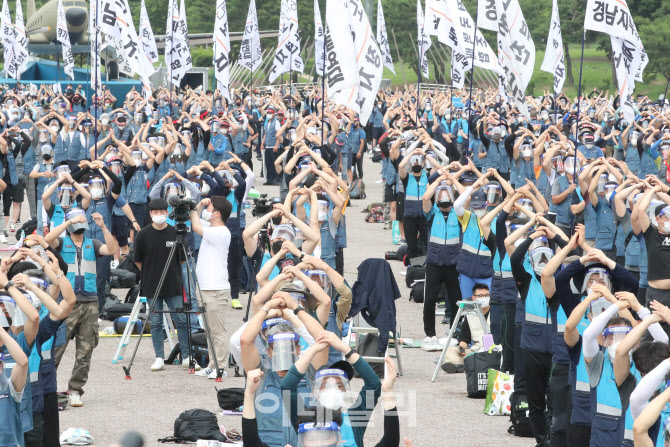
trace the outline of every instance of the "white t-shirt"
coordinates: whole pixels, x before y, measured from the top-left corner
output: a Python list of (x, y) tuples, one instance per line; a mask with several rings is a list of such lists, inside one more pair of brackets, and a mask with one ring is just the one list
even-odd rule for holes
[(219, 290), (230, 289), (228, 270), (228, 259), (229, 247), (231, 240), (231, 236), (230, 232), (226, 226), (214, 227), (210, 227), (208, 222), (203, 222), (203, 236), (199, 252), (196, 268), (196, 274), (201, 290)]

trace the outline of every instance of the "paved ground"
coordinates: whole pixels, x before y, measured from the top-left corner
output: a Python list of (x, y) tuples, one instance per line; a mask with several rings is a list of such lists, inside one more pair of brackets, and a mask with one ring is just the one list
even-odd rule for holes
[[(181, 366), (168, 366), (164, 372), (152, 373), (149, 368), (154, 359), (150, 339), (142, 341), (137, 358), (132, 370), (132, 380), (125, 380), (121, 365), (110, 363), (119, 340), (114, 338), (102, 338), (94, 353), (89, 380), (85, 388), (84, 407), (77, 409), (70, 408), (60, 413), (61, 432), (69, 427), (80, 427), (90, 430), (98, 445), (108, 445), (115, 440), (126, 430), (137, 430), (144, 434), (149, 445), (160, 445), (156, 439), (172, 435), (174, 420), (182, 411), (193, 408), (204, 408), (214, 412), (220, 412), (217, 404), (215, 387), (243, 387), (243, 378), (227, 378), (220, 385), (204, 378), (189, 376)], [(490, 417), (483, 414), (484, 401), (470, 399), (466, 396), (464, 374), (447, 376), (441, 371), (435, 384), (430, 382), (437, 353), (427, 353), (417, 349), (403, 349), (402, 354), (404, 375), (398, 379), (396, 389), (403, 394), (398, 408), (404, 412), (401, 417), (401, 436), (411, 438), (416, 446), (532, 446), (530, 439), (516, 438), (508, 434), (509, 417)], [(359, 263), (368, 257), (383, 257), (386, 250), (392, 250), (391, 232), (382, 230), (382, 224), (367, 224), (361, 211), (368, 203), (381, 201), (380, 166), (366, 160), (365, 164), (366, 200), (354, 201), (347, 213), (348, 247), (345, 251), (345, 277), (351, 285), (355, 281)], [(398, 320), (403, 337), (422, 340), (422, 305), (408, 301), (409, 291), (404, 285), (403, 266), (398, 262), (390, 262), (403, 297), (396, 301)], [(65, 390), (74, 359), (74, 346), (70, 344), (59, 369), (59, 390)], [(367, 445), (374, 445), (380, 438), (383, 430), (381, 412), (379, 405), (366, 435)], [(241, 429), (240, 416), (220, 416), (220, 423), (227, 428)], [(257, 186), (262, 192), (277, 193), (276, 187)], [(243, 311), (230, 310), (238, 315), (241, 325)], [(260, 164), (254, 160), (256, 174), (260, 174)], [(439, 324), (438, 316), (438, 332), (446, 327)], [(355, 380), (355, 386), (360, 386), (360, 380)]]

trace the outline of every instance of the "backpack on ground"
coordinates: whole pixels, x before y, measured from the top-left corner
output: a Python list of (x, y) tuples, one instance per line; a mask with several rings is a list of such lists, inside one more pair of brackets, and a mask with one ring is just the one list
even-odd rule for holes
[(526, 392), (525, 390), (515, 390), (510, 397), (510, 403), (511, 409), (510, 420), (512, 424), (508, 430), (509, 433), (519, 437), (533, 437), (529, 416), (529, 407)]
[(425, 281), (421, 281), (414, 284), (414, 285), (411, 289), (410, 296), (409, 300), (418, 303), (423, 303), (424, 299)]
[(349, 197), (352, 199), (365, 199), (366, 197), (365, 190), (365, 186), (362, 180), (359, 178), (354, 180), (350, 186), (349, 191)]
[(110, 269), (110, 286), (113, 288), (128, 288), (132, 287), (137, 283), (137, 279), (136, 274), (127, 270), (123, 269)]
[[(362, 339), (357, 350), (361, 357), (383, 357), (385, 353), (378, 353), (378, 345), (379, 335), (375, 333), (367, 333)], [(380, 379), (384, 379), (384, 371), (385, 363), (369, 362), (372, 368)], [(354, 377), (360, 377), (356, 372)]]
[(224, 410), (234, 411), (238, 411), (244, 402), (244, 388), (225, 388), (217, 390), (217, 398), (219, 406)]
[(365, 218), (365, 221), (369, 223), (383, 223), (383, 208), (381, 207), (374, 207), (368, 214)]
[[(119, 260), (119, 264), (116, 269), (125, 270), (135, 274), (136, 279), (134, 284), (138, 284), (140, 276), (140, 271), (136, 264), (133, 262), (134, 256), (134, 251), (131, 247), (127, 255), (121, 255)], [(130, 285), (126, 287), (131, 287)]]
[(22, 232), (27, 236), (34, 233), (37, 227), (37, 218), (31, 218), (20, 227), (16, 232), (15, 236), (17, 241), (19, 241), (21, 237)]
[(409, 289), (415, 281), (420, 280), (425, 280), (426, 276), (426, 269), (425, 265), (413, 265), (407, 268), (405, 280), (406, 278), (406, 285)]
[(216, 415), (208, 410), (200, 409), (191, 409), (180, 414), (174, 423), (174, 437), (188, 441), (195, 442), (199, 440), (215, 440), (223, 442), (227, 442), (227, 439), (220, 430)]

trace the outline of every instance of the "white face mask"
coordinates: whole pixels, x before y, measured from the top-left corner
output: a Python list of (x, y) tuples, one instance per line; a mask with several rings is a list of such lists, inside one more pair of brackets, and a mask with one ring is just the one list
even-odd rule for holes
[(40, 133), (39, 140), (41, 142), (46, 142), (47, 140), (47, 135), (41, 134)]
[(474, 210), (474, 214), (480, 219), (484, 217), (486, 213), (486, 210), (482, 208), (483, 209), (478, 209)]
[(667, 234), (670, 234), (670, 222), (664, 222), (663, 225), (663, 232)]
[(202, 195), (206, 195), (209, 194), (210, 190), (210, 186), (208, 184), (204, 183), (203, 184), (201, 190)]
[(613, 362), (615, 358), (616, 350), (620, 342), (617, 342), (607, 347), (607, 352), (609, 356), (611, 361)]
[(637, 146), (638, 140), (637, 138), (631, 138), (631, 142), (630, 140), (632, 146)]
[(208, 221), (211, 219), (212, 215), (212, 213), (206, 209), (203, 209), (201, 216), (202, 220), (207, 221)]
[(612, 192), (605, 194), (605, 197), (608, 202), (610, 201), (613, 194)]
[(318, 221), (323, 221), (327, 220), (328, 215), (327, 212), (318, 211)]
[(341, 408), (344, 404), (345, 398), (345, 392), (341, 391), (336, 387), (331, 388), (329, 387), (320, 393), (318, 399), (321, 405), (326, 408), (332, 410), (337, 410)]
[(165, 223), (166, 222), (167, 216), (165, 215), (152, 215), (151, 217), (154, 224), (161, 225)]
[(101, 199), (103, 195), (103, 191), (98, 188), (95, 188), (90, 191), (91, 196), (93, 200), (97, 200)]
[(532, 150), (530, 149), (526, 149), (522, 151), (522, 156), (525, 158), (530, 158), (532, 155)]
[(489, 307), (490, 303), (490, 297), (488, 298), (484, 298), (477, 300), (481, 302), (481, 307), (484, 308)]
[(109, 120), (107, 119), (102, 119), (101, 122), (101, 124), (106, 126), (107, 125), (109, 124)]
[(585, 144), (586, 149), (590, 150), (591, 149), (592, 149), (594, 145), (589, 143)]

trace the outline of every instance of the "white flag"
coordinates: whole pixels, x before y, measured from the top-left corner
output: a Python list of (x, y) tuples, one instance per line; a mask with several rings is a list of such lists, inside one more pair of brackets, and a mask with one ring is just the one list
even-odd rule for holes
[(262, 61), (262, 55), (255, 0), (251, 0), (245, 25), (242, 43), (241, 42), (239, 63), (248, 70), (253, 71), (257, 70), (260, 66)]
[(14, 29), (15, 40), (14, 41), (14, 47), (10, 61), (9, 67), (7, 69), (9, 75), (17, 79), (24, 70), (27, 64), (29, 55), (28, 48), (28, 39), (25, 30), (22, 8), (20, 0), (17, 0), (16, 5), (16, 17)]
[(57, 25), (57, 41), (62, 45), (62, 53), (65, 73), (69, 76), (71, 80), (74, 80), (73, 70), (74, 62), (68, 28), (63, 6), (62, 0), (58, 0)]
[(140, 26), (140, 39), (145, 56), (150, 60), (152, 64), (159, 61), (158, 52), (154, 34), (149, 19), (144, 0), (141, 1)]
[(478, 26), (479, 28), (497, 32), (498, 30), (498, 14), (496, 4), (496, 0), (478, 0), (478, 9), (477, 13), (478, 21)]
[(429, 66), (427, 56), (426, 54), (432, 43), (430, 38), (424, 31), (424, 17), (420, 0), (417, 0), (417, 28), (418, 48), (418, 52), (420, 60), (420, 64), (421, 74), (424, 79), (428, 79), (429, 75)]
[(383, 65), (380, 51), (371, 29), (369, 21), (360, 0), (328, 0), (327, 4), (326, 21), (327, 25), (326, 38), (328, 85), (328, 96), (337, 103), (345, 105), (358, 112), (361, 125), (365, 125), (370, 115), (383, 74)]
[(377, 17), (377, 41), (378, 41), (384, 66), (385, 66), (395, 74), (395, 72), (391, 54), (387, 35), (381, 0), (378, 0)]
[(168, 15), (168, 20), (166, 26), (166, 45), (165, 50), (167, 67), (171, 82), (175, 86), (179, 87), (188, 67), (192, 65), (191, 56), (186, 41), (184, 41), (184, 23), (181, 18), (180, 7), (178, 0), (170, 0)]
[(540, 70), (553, 74), (554, 93), (561, 94), (565, 78), (565, 67), (563, 46), (557, 0), (553, 0), (552, 18), (551, 19), (549, 35), (547, 41), (547, 47), (542, 65)]
[(7, 0), (3, 0), (1, 26), (3, 53), (3, 59), (5, 66), (5, 71), (7, 76), (11, 76), (9, 68), (11, 61), (13, 57), (15, 32), (12, 22), (7, 2)]
[(512, 97), (514, 105), (518, 108), (521, 114), (528, 116), (528, 111), (525, 100), (525, 90), (531, 78), (535, 63), (535, 47), (526, 22), (517, 0), (497, 0), (498, 30), (498, 48), (500, 64), (503, 70), (501, 77), (501, 84), (505, 89), (506, 94)]
[(647, 56), (625, 0), (612, 1), (608, 0), (589, 0), (587, 4), (584, 25), (585, 29), (602, 32), (611, 35), (612, 55), (618, 80), (618, 91), (624, 116), (629, 122), (633, 122), (635, 114), (632, 94), (634, 90), (636, 81), (642, 81), (642, 74), (648, 62)]
[(180, 5), (180, 27), (179, 31), (181, 34), (180, 38), (183, 43), (185, 50), (185, 54), (181, 55), (182, 59), (185, 59), (184, 63), (186, 72), (192, 68), (192, 59), (190, 51), (190, 41), (188, 35), (188, 30), (186, 12), (184, 0), (181, 0)]
[(324, 69), (324, 50), (325, 52), (324, 33), (318, 0), (314, 0), (314, 12), (315, 42), (315, 63), (316, 73), (319, 75), (323, 75)]
[(227, 15), (227, 8), (225, 0), (217, 0), (216, 15), (214, 33), (213, 37), (214, 45), (213, 64), (218, 87), (224, 97), (230, 100), (229, 87), (229, 55), (230, 45)]
[(91, 76), (91, 83), (95, 97), (99, 96), (99, 91), (101, 84), (101, 60), (100, 56), (102, 47), (102, 35), (99, 26), (99, 20), (96, 11), (100, 11), (100, 0), (90, 0), (89, 22), (90, 42), (91, 49), (90, 54)]
[(282, 73), (293, 71), (303, 72), (304, 66), (300, 53), (300, 39), (298, 29), (297, 0), (282, 0), (281, 5), (278, 44), (269, 77), (269, 81), (272, 82)]
[[(141, 43), (138, 35), (136, 31), (127, 0), (114, 0), (113, 3), (109, 0), (104, 0), (102, 14), (103, 30), (109, 30), (110, 34), (108, 35), (115, 44), (117, 56), (125, 59), (126, 63), (130, 66), (131, 70), (138, 74), (143, 85), (145, 92), (150, 90), (150, 81), (149, 77), (155, 72), (155, 69), (140, 47)], [(114, 36), (116, 33), (118, 37)]]

